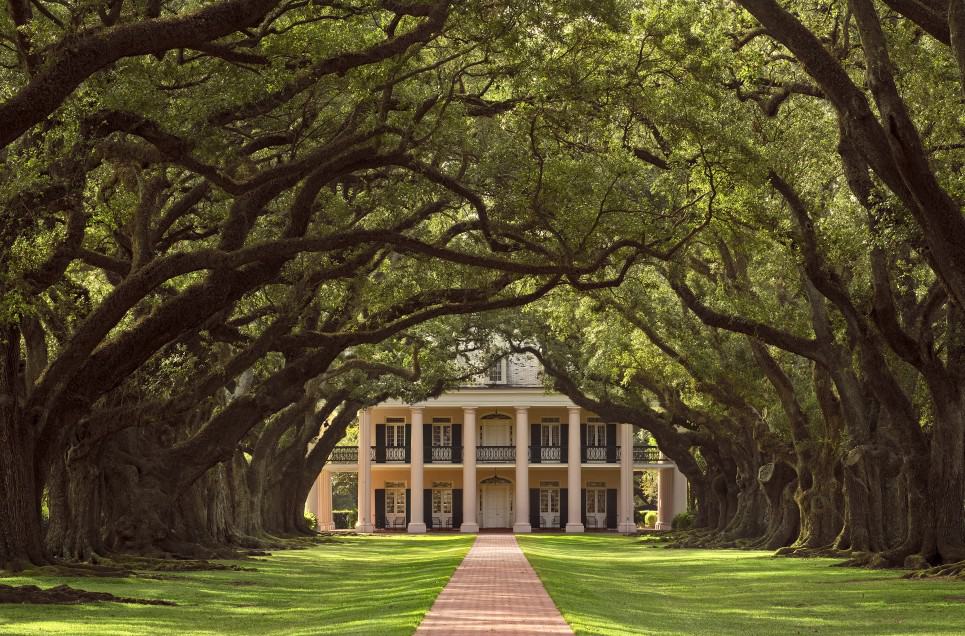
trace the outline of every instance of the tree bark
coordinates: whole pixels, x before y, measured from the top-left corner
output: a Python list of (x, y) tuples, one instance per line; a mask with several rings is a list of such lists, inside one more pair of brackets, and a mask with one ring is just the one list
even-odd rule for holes
[(35, 463), (36, 445), (31, 417), (22, 411), (20, 336), (19, 328), (13, 325), (0, 326), (0, 422), (0, 569), (19, 570), (31, 564), (42, 565), (49, 561), (43, 545), (43, 530), (41, 518), (41, 497), (42, 483)]

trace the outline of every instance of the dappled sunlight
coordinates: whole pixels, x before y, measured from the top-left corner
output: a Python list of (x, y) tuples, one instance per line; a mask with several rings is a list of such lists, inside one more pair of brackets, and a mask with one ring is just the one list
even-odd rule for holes
[(246, 563), (256, 571), (221, 571), (182, 573), (161, 578), (89, 579), (50, 577), (9, 577), (2, 580), (9, 585), (33, 584), (43, 587), (65, 584), (80, 588), (142, 598), (161, 598), (177, 602), (176, 608), (118, 604), (93, 604), (73, 606), (5, 606), (0, 614), (0, 634), (55, 634), (112, 635), (175, 634), (187, 636), (206, 636), (214, 634), (276, 634), (290, 636), (328, 634), (411, 634), (468, 550), (474, 538), (460, 535), (413, 537), (400, 535), (388, 537), (349, 537), (305, 550), (284, 551)]
[(730, 550), (682, 550), (653, 547), (623, 536), (521, 536), (520, 544), (554, 600), (577, 633), (621, 636), (625, 634), (743, 634), (805, 633), (830, 634), (960, 634), (965, 623), (965, 603), (949, 601), (947, 597), (963, 593), (960, 583), (949, 581), (905, 581), (899, 573), (831, 567), (835, 560), (774, 558), (770, 552)]

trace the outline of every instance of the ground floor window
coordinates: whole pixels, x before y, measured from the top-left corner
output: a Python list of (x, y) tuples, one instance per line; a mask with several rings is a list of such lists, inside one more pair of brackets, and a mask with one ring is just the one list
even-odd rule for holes
[(432, 514), (436, 516), (452, 515), (452, 482), (433, 482), (432, 493)]
[(385, 512), (387, 525), (390, 527), (399, 527), (405, 525), (406, 506), (406, 491), (404, 482), (386, 482), (385, 486)]
[(558, 481), (540, 481), (540, 513), (560, 513), (560, 490)]
[(559, 481), (540, 481), (540, 527), (558, 527), (560, 523), (560, 485)]
[(588, 481), (586, 491), (586, 511), (587, 526), (591, 528), (606, 528), (607, 496), (606, 482)]

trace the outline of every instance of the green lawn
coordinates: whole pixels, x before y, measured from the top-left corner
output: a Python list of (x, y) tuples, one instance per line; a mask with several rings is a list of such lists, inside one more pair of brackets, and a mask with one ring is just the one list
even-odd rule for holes
[(537, 535), (520, 537), (520, 544), (569, 624), (580, 634), (620, 635), (633, 634), (742, 634), (840, 634), (844, 635), (917, 634), (965, 634), (965, 582), (948, 580), (901, 580), (899, 572), (830, 567), (834, 561), (775, 558), (769, 552), (724, 550), (669, 550), (629, 537), (592, 535)]
[(46, 587), (60, 584), (136, 598), (161, 598), (178, 602), (177, 607), (101, 603), (71, 606), (0, 605), (0, 634), (192, 635), (227, 634), (315, 635), (326, 634), (411, 634), (469, 548), (474, 537), (454, 535), (409, 536), (391, 535), (375, 537), (339, 537), (331, 542), (306, 550), (284, 551), (250, 564), (257, 571), (229, 571), (174, 574), (162, 580), (139, 578), (122, 579), (29, 577), (0, 577), (0, 583), (16, 585), (31, 584)]

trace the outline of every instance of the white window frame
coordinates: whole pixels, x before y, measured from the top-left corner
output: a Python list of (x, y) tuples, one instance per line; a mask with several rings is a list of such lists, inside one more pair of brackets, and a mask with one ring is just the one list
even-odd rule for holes
[(393, 517), (406, 514), (406, 486), (405, 482), (385, 482), (385, 514)]
[(432, 516), (448, 516), (452, 515), (452, 488), (432, 488)]
[(432, 436), (431, 445), (434, 447), (451, 447), (453, 444), (452, 427), (451, 418), (433, 418), (432, 425)]
[(560, 514), (560, 486), (559, 481), (540, 481), (540, 514)]
[(396, 448), (405, 446), (405, 435), (406, 423), (405, 418), (397, 417), (386, 418), (385, 426), (386, 428), (386, 447)]
[(501, 358), (492, 364), (491, 364), (487, 371), (486, 375), (488, 383), (493, 384), (507, 384), (508, 382), (507, 364), (506, 358)]
[(607, 486), (606, 482), (588, 481), (586, 484), (587, 497), (586, 498), (586, 514), (598, 514), (605, 515), (607, 510), (606, 501)]
[(606, 423), (592, 420), (587, 422), (586, 426), (587, 428), (586, 445), (589, 447), (604, 447), (607, 445), (606, 428)]
[(541, 425), (541, 447), (557, 447), (561, 446), (561, 425), (558, 418), (543, 418)]

